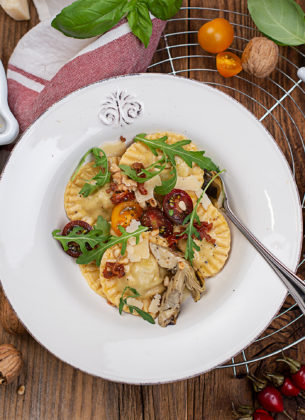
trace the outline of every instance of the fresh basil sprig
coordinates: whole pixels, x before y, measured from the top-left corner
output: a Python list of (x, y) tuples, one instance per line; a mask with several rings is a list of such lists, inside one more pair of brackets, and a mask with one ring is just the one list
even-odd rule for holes
[[(123, 291), (121, 297), (120, 296), (119, 310), (120, 316), (122, 313), (124, 305), (127, 305), (129, 309), (131, 314), (135, 311), (145, 320), (152, 324), (156, 324), (152, 316), (148, 313), (133, 305), (128, 304), (126, 300), (130, 297), (135, 298), (142, 296), (137, 292), (137, 290), (131, 287), (127, 286), (126, 286)], [(130, 295), (129, 295), (124, 298), (124, 296), (127, 290), (129, 290), (134, 294)]]
[(293, 0), (248, 0), (248, 8), (251, 16), (258, 29), (265, 35), (270, 38), (275, 42), (281, 45), (297, 46), (305, 43), (305, 19), (304, 12), (301, 7)]
[(200, 240), (201, 239), (200, 235), (198, 231), (194, 225), (194, 222), (200, 223), (199, 217), (197, 213), (197, 209), (201, 200), (203, 196), (206, 192), (208, 188), (215, 178), (219, 176), (224, 170), (211, 177), (211, 179), (205, 187), (197, 201), (195, 206), (192, 212), (184, 219), (183, 224), (184, 225), (188, 224), (184, 232), (181, 233), (180, 236), (187, 234), (187, 240), (185, 254), (185, 259), (190, 261), (191, 265), (194, 258), (194, 249), (198, 251), (200, 250), (200, 247), (198, 246), (193, 238), (194, 237)]
[(127, 17), (127, 19), (132, 31), (143, 43), (147, 48), (152, 32), (152, 23), (149, 11), (156, 17), (162, 20), (167, 20), (174, 16), (179, 10), (182, 4), (182, 0), (76, 0), (69, 6), (64, 8), (52, 21), (52, 26), (63, 33), (67, 36), (77, 38), (89, 38), (101, 35), (117, 24), (123, 17)]
[(77, 167), (72, 176), (71, 181), (73, 181), (79, 172), (86, 159), (88, 155), (93, 154), (95, 162), (93, 166), (101, 168), (99, 172), (93, 177), (91, 181), (97, 181), (94, 183), (85, 183), (79, 193), (85, 197), (87, 197), (103, 186), (110, 181), (110, 174), (108, 166), (108, 162), (107, 157), (104, 151), (99, 148), (95, 147), (88, 150), (81, 159)]
[[(148, 228), (140, 225), (136, 231), (129, 233), (120, 225), (118, 229), (122, 232), (121, 236), (110, 235), (110, 224), (101, 216), (99, 216), (96, 225), (94, 225), (92, 230), (87, 233), (81, 233), (82, 228), (76, 227), (67, 235), (62, 235), (60, 230), (54, 230), (52, 233), (53, 237), (61, 243), (65, 251), (68, 249), (68, 242), (76, 242), (80, 247), (82, 254), (75, 260), (79, 264), (87, 264), (92, 261), (96, 261), (96, 265), (99, 266), (104, 253), (109, 248), (117, 244), (121, 244), (121, 254), (124, 255), (126, 251), (127, 243), (128, 239), (132, 237), (136, 237), (136, 241), (138, 244), (141, 233), (145, 232)], [(86, 248), (86, 244), (90, 245), (91, 249)]]

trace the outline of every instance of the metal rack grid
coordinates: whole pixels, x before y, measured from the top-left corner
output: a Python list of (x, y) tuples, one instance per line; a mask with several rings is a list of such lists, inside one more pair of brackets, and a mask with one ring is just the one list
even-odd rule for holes
[[(235, 41), (229, 49), (240, 56), (247, 42), (254, 36), (259, 35), (254, 27), (249, 26), (250, 19), (248, 15), (237, 11), (200, 7), (183, 7), (176, 18), (169, 22), (149, 70), (195, 78), (201, 79), (204, 72), (204, 83), (220, 89), (242, 102), (264, 125), (274, 135), (281, 136), (282, 144), (282, 149), (291, 166), (292, 172), (298, 184), (303, 209), (305, 209), (305, 188), (301, 178), (296, 179), (297, 175), (301, 177), (302, 165), (305, 160), (305, 145), (302, 133), (305, 123), (305, 84), (297, 75), (298, 68), (305, 63), (305, 54), (297, 48), (292, 48), (293, 53), (300, 65), (295, 64), (286, 54), (281, 54), (275, 77), (269, 77), (267, 81), (262, 83), (250, 77), (243, 72), (228, 81), (217, 76), (214, 62), (215, 58), (201, 49), (197, 41), (197, 31), (202, 24), (214, 18), (221, 16), (228, 18), (235, 28)], [(248, 374), (250, 363), (258, 362), (275, 355), (296, 345), (305, 339), (305, 330), (299, 338), (290, 340), (285, 336), (285, 332), (301, 320), (303, 316), (298, 309), (292, 298), (289, 296), (279, 314), (275, 316), (270, 326), (257, 340), (226, 364), (217, 368), (225, 368), (232, 367), (235, 377), (237, 373), (237, 367), (242, 366)], [(305, 257), (303, 253), (298, 269), (305, 269)], [(282, 122), (288, 122), (292, 128), (287, 134)], [(263, 94), (264, 102), (253, 94), (254, 90)], [(295, 158), (295, 151), (302, 149), (301, 157)], [(256, 354), (250, 352), (255, 346), (260, 347)], [(241, 80), (244, 87), (248, 86), (246, 90), (240, 89)], [(297, 113), (300, 121), (296, 121)], [(183, 30), (176, 30), (181, 26)], [(264, 347), (265, 342), (269, 343)]]

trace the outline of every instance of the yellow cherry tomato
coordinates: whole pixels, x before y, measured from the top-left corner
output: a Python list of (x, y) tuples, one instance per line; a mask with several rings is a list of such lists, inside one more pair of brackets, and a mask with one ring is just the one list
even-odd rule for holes
[(232, 44), (234, 36), (234, 32), (233, 27), (229, 21), (223, 18), (217, 18), (209, 22), (208, 22), (201, 27), (198, 32), (198, 41), (201, 47), (208, 52), (213, 53), (218, 53), (224, 51)]
[(137, 202), (133, 201), (126, 201), (128, 202), (123, 202), (116, 205), (113, 209), (111, 219), (111, 224), (112, 228), (119, 237), (122, 234), (118, 227), (121, 226), (125, 228), (130, 225), (132, 219), (139, 220), (140, 217), (143, 211)]
[(222, 52), (217, 54), (216, 59), (216, 64), (218, 72), (224, 77), (231, 77), (236, 75), (242, 71), (242, 67), (241, 60), (238, 56), (231, 52), (227, 51), (226, 52)]

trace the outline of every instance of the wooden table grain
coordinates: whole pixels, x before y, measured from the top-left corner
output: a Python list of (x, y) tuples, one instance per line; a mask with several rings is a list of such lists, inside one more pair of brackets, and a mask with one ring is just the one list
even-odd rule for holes
[[(5, 332), (0, 325), (0, 342), (12, 343), (23, 352), (24, 368), (19, 378), (12, 384), (0, 387), (0, 420), (75, 420), (110, 419), (176, 420), (188, 419), (225, 420), (231, 418), (231, 401), (253, 404), (256, 399), (245, 375), (247, 369), (243, 366), (237, 369), (237, 376), (234, 377), (232, 368), (218, 369), (188, 380), (167, 384), (148, 386), (137, 386), (115, 383), (88, 375), (58, 360), (29, 335), (15, 337)], [(292, 67), (285, 59), (280, 61), (281, 72), (275, 73), (273, 84), (266, 80), (256, 81), (260, 87), (251, 84), (251, 78), (246, 76), (229, 80), (223, 86), (223, 80), (214, 70), (214, 61), (210, 58), (202, 58), (202, 53), (197, 46), (186, 47), (182, 45), (196, 43), (195, 31), (200, 27), (200, 18), (210, 19), (221, 16), (243, 25), (236, 27), (236, 38), (233, 45), (237, 50), (243, 48), (245, 44), (242, 38), (254, 36), (256, 32), (251, 20), (247, 15), (246, 0), (185, 0), (183, 5), (195, 7), (192, 11), (180, 10), (178, 17), (192, 17), (192, 20), (177, 20), (168, 24), (166, 32), (171, 33), (188, 31), (180, 36), (182, 46), (171, 50), (174, 56), (175, 70), (177, 74), (211, 83), (239, 100), (257, 116), (262, 116), (264, 112), (274, 104), (274, 98), (279, 98), (283, 95), (282, 86), (287, 90), (294, 84), (283, 73), (289, 73), (292, 79), (297, 80)], [(274, 119), (281, 123), (289, 139), (295, 139), (298, 134), (292, 120), (281, 105), (263, 122), (277, 141), (290, 164), (292, 151), (294, 158), (297, 183), (301, 193), (305, 193), (304, 166), (304, 152), (300, 142), (293, 142), (291, 151), (279, 126)], [(299, 315), (298, 309), (295, 308), (273, 322), (265, 334), (273, 333), (276, 329), (283, 328), (280, 332), (266, 339), (251, 345), (245, 352), (248, 358), (258, 357), (266, 352), (270, 352), (304, 336), (305, 330), (303, 318), (283, 329), (290, 321)], [(35, 9), (31, 3), (31, 20), (27, 22), (15, 22), (0, 9), (0, 56), (5, 66), (17, 42), (38, 20)], [(305, 137), (304, 119), (294, 103), (304, 108), (304, 94), (297, 88), (283, 103), (294, 119), (304, 139)], [(160, 51), (156, 54), (153, 63), (157, 63), (163, 57), (165, 63), (151, 67), (150, 71), (172, 72), (163, 38), (160, 44)], [(281, 48), (281, 53), (297, 66), (305, 65), (304, 60), (293, 48)], [(289, 356), (305, 360), (305, 341), (285, 352)], [(286, 408), (297, 420), (305, 417), (295, 413), (298, 405), (305, 406), (303, 402), (293, 399), (285, 402)], [(274, 357), (265, 361), (249, 366), (255, 373), (266, 365), (274, 367)], [(8, 147), (1, 147), (0, 152), (0, 170), (10, 151)], [(239, 12), (235, 13), (204, 10), (195, 10), (197, 6)], [(20, 385), (25, 385), (25, 395), (18, 395), (17, 390)], [(210, 71), (200, 71), (186, 70), (196, 68), (210, 68)], [(284, 419), (284, 415), (276, 415), (276, 420)], [(284, 306), (288, 308), (291, 304), (288, 298)], [(173, 37), (168, 37), (167, 42), (171, 45)], [(241, 361), (243, 356), (238, 356), (235, 361)], [(253, 96), (257, 102), (248, 99)], [(304, 277), (304, 269), (299, 272)]]

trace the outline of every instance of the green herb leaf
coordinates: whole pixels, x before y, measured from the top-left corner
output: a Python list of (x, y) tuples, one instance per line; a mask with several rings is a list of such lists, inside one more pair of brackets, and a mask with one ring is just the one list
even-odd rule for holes
[(159, 19), (163, 20), (167, 20), (173, 17), (179, 10), (182, 4), (182, 0), (147, 0), (148, 5), (149, 9), (153, 15)]
[(101, 216), (99, 216), (97, 223), (92, 230), (87, 233), (83, 233), (83, 229), (79, 226), (75, 226), (69, 233), (68, 235), (62, 235), (60, 230), (55, 230), (52, 232), (52, 236), (59, 241), (62, 245), (65, 251), (67, 251), (69, 242), (76, 242), (79, 246), (82, 253), (89, 252), (86, 245), (90, 245), (93, 249), (97, 245), (106, 241), (109, 237), (110, 228), (110, 224)]
[(129, 2), (128, 9), (129, 11), (127, 17), (128, 22), (134, 35), (135, 35), (142, 41), (147, 49), (152, 32), (152, 22), (149, 14), (149, 10), (146, 2), (139, 0), (132, 0)]
[(177, 173), (176, 166), (173, 166), (172, 171), (171, 169), (170, 175), (172, 175), (169, 179), (165, 180), (162, 180), (162, 182), (161, 186), (156, 186), (154, 190), (155, 193), (161, 195), (165, 195), (167, 194), (174, 189), (175, 186), (177, 181)]
[[(101, 167), (101, 169), (92, 179), (92, 181), (97, 181), (94, 183), (85, 183), (79, 193), (85, 197), (87, 197), (103, 186), (110, 181), (110, 174), (108, 166), (108, 161), (107, 157), (105, 153), (102, 149), (98, 148), (93, 148), (89, 150), (93, 155), (95, 160), (94, 167)], [(83, 157), (80, 162), (84, 162)], [(87, 156), (89, 152), (84, 155)], [(78, 166), (78, 172), (79, 170), (79, 164)], [(75, 175), (72, 176), (75, 178)]]
[[(167, 159), (164, 157), (158, 161), (146, 168), (141, 170), (139, 173), (134, 169), (127, 165), (121, 164), (123, 165), (119, 165), (120, 169), (130, 178), (134, 180), (139, 183), (143, 183), (148, 180), (151, 179), (162, 172), (165, 168), (167, 164)], [(155, 168), (158, 170), (154, 171), (149, 171), (149, 169), (154, 169)], [(142, 174), (145, 174), (145, 178), (141, 177)]]
[(214, 164), (210, 158), (204, 156), (205, 152), (203, 151), (187, 151), (182, 147), (192, 142), (189, 140), (182, 140), (178, 142), (171, 144), (166, 143), (167, 136), (154, 140), (152, 140), (145, 138), (145, 134), (140, 134), (142, 135), (137, 135), (134, 139), (134, 141), (139, 141), (145, 144), (156, 155), (158, 150), (164, 153), (164, 154), (173, 164), (175, 156), (179, 156), (181, 158), (186, 162), (189, 167), (192, 167), (192, 163), (196, 163), (201, 169), (205, 169), (211, 171), (219, 171), (218, 166)]
[[(112, 235), (108, 236), (107, 241), (100, 241), (94, 249), (90, 250), (85, 249), (80, 257), (77, 258), (76, 263), (81, 264), (87, 264), (92, 261), (96, 261), (97, 266), (99, 266), (104, 253), (109, 248), (117, 244), (122, 244), (122, 248), (126, 250), (127, 242), (128, 238), (134, 237), (138, 238), (142, 233), (148, 230), (148, 228), (143, 226), (139, 226), (139, 227), (136, 231), (129, 233), (123, 228), (121, 226), (122, 232), (123, 232), (121, 236), (116, 236)], [(74, 241), (78, 243), (77, 238)]]
[(184, 232), (181, 233), (180, 236), (187, 234), (187, 240), (185, 254), (185, 259), (190, 261), (191, 265), (194, 258), (194, 250), (200, 251), (200, 247), (196, 243), (192, 236), (194, 236), (198, 239), (200, 239), (200, 235), (198, 231), (194, 225), (194, 221), (201, 222), (197, 213), (197, 209), (202, 198), (205, 193), (210, 185), (214, 180), (217, 177), (224, 171), (221, 171), (212, 177), (211, 179), (205, 187), (197, 201), (192, 213), (187, 216), (184, 220), (183, 224), (189, 223)]
[[(136, 298), (141, 296), (137, 291), (137, 290), (128, 286), (127, 285), (124, 289), (120, 298), (119, 309), (119, 313), (122, 314), (123, 309), (124, 305), (127, 305), (129, 309), (131, 314), (135, 311), (145, 320), (152, 324), (156, 324), (152, 316), (148, 313), (135, 306), (127, 304), (127, 300), (129, 297)], [(128, 296), (124, 298), (125, 293), (129, 290), (134, 294)]]
[(305, 27), (304, 12), (300, 6), (293, 0), (248, 0), (248, 8), (254, 22), (260, 31), (280, 44), (295, 46), (300, 45), (305, 43)]
[(104, 0), (100, 1), (92, 0), (77, 0), (69, 6), (64, 8), (52, 21), (52, 26), (62, 32), (67, 36), (77, 38), (88, 38), (100, 35), (104, 33), (116, 25), (125, 14), (128, 1), (126, 0)]

